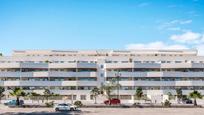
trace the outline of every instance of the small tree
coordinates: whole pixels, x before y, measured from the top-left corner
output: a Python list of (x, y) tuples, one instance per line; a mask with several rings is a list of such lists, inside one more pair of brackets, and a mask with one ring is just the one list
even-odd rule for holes
[(177, 96), (176, 94), (178, 101), (179, 104), (181, 100), (182, 100), (183, 96), (182, 90), (183, 89), (180, 88), (176, 89)]
[(45, 63), (53, 63), (51, 61), (47, 60), (45, 60)]
[(117, 83), (117, 79), (113, 78), (110, 82), (105, 85), (102, 86), (100, 90), (101, 92), (101, 94), (105, 95), (109, 101), (109, 106), (111, 104), (110, 101), (112, 97), (111, 98), (111, 93), (116, 89), (121, 86), (121, 85)]
[(197, 102), (196, 99), (199, 98), (197, 99), (202, 99), (202, 97), (201, 93), (195, 90), (189, 94), (189, 97), (194, 99), (194, 106), (197, 106)]
[(168, 99), (169, 101), (175, 99), (174, 94), (173, 96), (171, 92), (168, 92), (167, 95), (168, 95)]
[(0, 103), (1, 105), (1, 100), (3, 96), (4, 98), (4, 94), (5, 88), (4, 87), (0, 87)]
[(143, 96), (143, 91), (141, 87), (138, 87), (136, 90), (135, 94), (135, 98), (139, 100), (141, 100), (144, 95)]
[(163, 106), (168, 107), (172, 106), (171, 105), (170, 101), (169, 100), (165, 100), (165, 102), (161, 104), (163, 104)]
[(9, 95), (17, 97), (16, 98), (16, 102), (18, 103), (16, 103), (18, 107), (20, 104), (20, 97), (25, 97), (26, 95), (26, 93), (20, 88), (14, 88), (16, 89), (12, 90), (13, 91), (9, 93), (11, 94)]
[(0, 52), (0, 56), (3, 56), (2, 52), (1, 54)]
[[(106, 96), (109, 101), (110, 103), (111, 98), (111, 93), (113, 92), (114, 88), (114, 86), (110, 85), (103, 85), (101, 88), (101, 93)], [(108, 104), (110, 105), (111, 103)]]
[[(33, 102), (34, 98), (35, 100), (37, 96), (38, 97), (41, 95), (35, 92), (31, 92), (29, 95), (30, 98)], [(39, 99), (37, 99), (38, 101), (39, 104)]]
[(91, 94), (94, 98), (95, 102), (94, 102), (96, 105), (97, 101), (96, 99), (98, 95), (100, 95), (100, 91), (101, 92), (99, 88), (96, 87), (91, 90)]

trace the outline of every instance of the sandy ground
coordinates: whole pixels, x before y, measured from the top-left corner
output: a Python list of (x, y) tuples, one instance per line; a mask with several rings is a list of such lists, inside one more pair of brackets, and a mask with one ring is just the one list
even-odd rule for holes
[(204, 115), (204, 108), (81, 108), (80, 111), (72, 112), (56, 112), (51, 108), (3, 108), (5, 109), (0, 108), (0, 114), (5, 114), (9, 115), (16, 114), (30, 114), (28, 115), (37, 114), (48, 115), (53, 114), (53, 115), (57, 114), (62, 115), (64, 114), (79, 115), (115, 115), (113, 114), (118, 115)]

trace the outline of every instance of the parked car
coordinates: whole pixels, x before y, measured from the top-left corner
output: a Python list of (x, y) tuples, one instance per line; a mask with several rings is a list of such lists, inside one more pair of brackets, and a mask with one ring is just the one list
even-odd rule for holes
[(120, 104), (120, 100), (115, 98), (112, 98), (114, 99), (104, 101), (104, 104), (109, 105), (109, 104), (112, 105), (116, 105)]
[(54, 106), (55, 111), (73, 111), (78, 109), (77, 106), (71, 104), (61, 103), (62, 104), (58, 104)]
[(185, 100), (182, 102), (185, 104), (193, 104), (193, 101), (189, 99)]
[[(17, 101), (15, 100), (11, 100), (5, 103), (4, 104), (4, 105), (11, 106), (16, 106), (17, 105)], [(24, 105), (24, 101), (22, 100), (20, 100), (19, 103), (20, 106)]]

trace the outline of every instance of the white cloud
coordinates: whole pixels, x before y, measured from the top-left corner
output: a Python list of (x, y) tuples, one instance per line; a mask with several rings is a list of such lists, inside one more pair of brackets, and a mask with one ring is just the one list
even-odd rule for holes
[(166, 30), (181, 31), (186, 31), (180, 27), (178, 26), (180, 26), (192, 23), (192, 20), (173, 20), (162, 24), (160, 24), (158, 28), (161, 30)]
[(144, 43), (141, 43), (129, 44), (124, 47), (129, 50), (149, 50), (153, 49), (154, 50), (161, 49), (170, 50), (185, 49), (197, 49), (198, 51), (198, 55), (200, 56), (204, 56), (204, 43), (190, 45), (182, 44), (168, 44), (161, 41), (157, 41), (157, 42)]
[(199, 41), (202, 37), (203, 36), (199, 33), (196, 33), (189, 31), (182, 34), (179, 34), (170, 36), (170, 39), (176, 41), (176, 42), (185, 43), (196, 43), (198, 39)]
[(166, 23), (169, 24), (187, 24), (192, 23), (192, 20), (173, 20), (169, 22)]
[(192, 20), (183, 20), (182, 22), (182, 20), (178, 23), (183, 24), (187, 24), (192, 23)]
[(159, 41), (147, 43), (139, 43), (127, 44), (125, 47), (125, 48), (130, 50), (133, 49), (138, 49), (142, 50), (149, 49), (149, 50), (154, 49), (167, 49), (165, 50), (172, 49), (197, 49), (198, 51), (198, 55), (204, 56), (204, 33), (202, 33), (194, 32), (190, 31), (183, 32), (185, 33), (170, 36), (171, 44), (165, 43), (167, 42)]
[(171, 27), (167, 28), (167, 30), (178, 31), (183, 30), (179, 27)]
[(134, 44), (130, 44), (126, 45), (126, 49), (187, 49), (189, 48), (184, 45), (177, 44), (173, 45), (167, 44), (161, 41), (156, 41), (158, 42), (153, 42), (145, 44), (139, 43)]

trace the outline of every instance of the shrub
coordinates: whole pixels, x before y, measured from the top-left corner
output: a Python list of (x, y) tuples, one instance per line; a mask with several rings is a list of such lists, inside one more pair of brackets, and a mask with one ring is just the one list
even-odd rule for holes
[(53, 107), (54, 106), (54, 102), (52, 101), (53, 102), (49, 102), (45, 103), (46, 107)]
[(82, 107), (83, 105), (81, 101), (75, 101), (74, 104), (75, 105), (78, 107)]
[(170, 101), (169, 100), (165, 100), (165, 103), (164, 101), (163, 106), (168, 107), (172, 106), (171, 105)]

